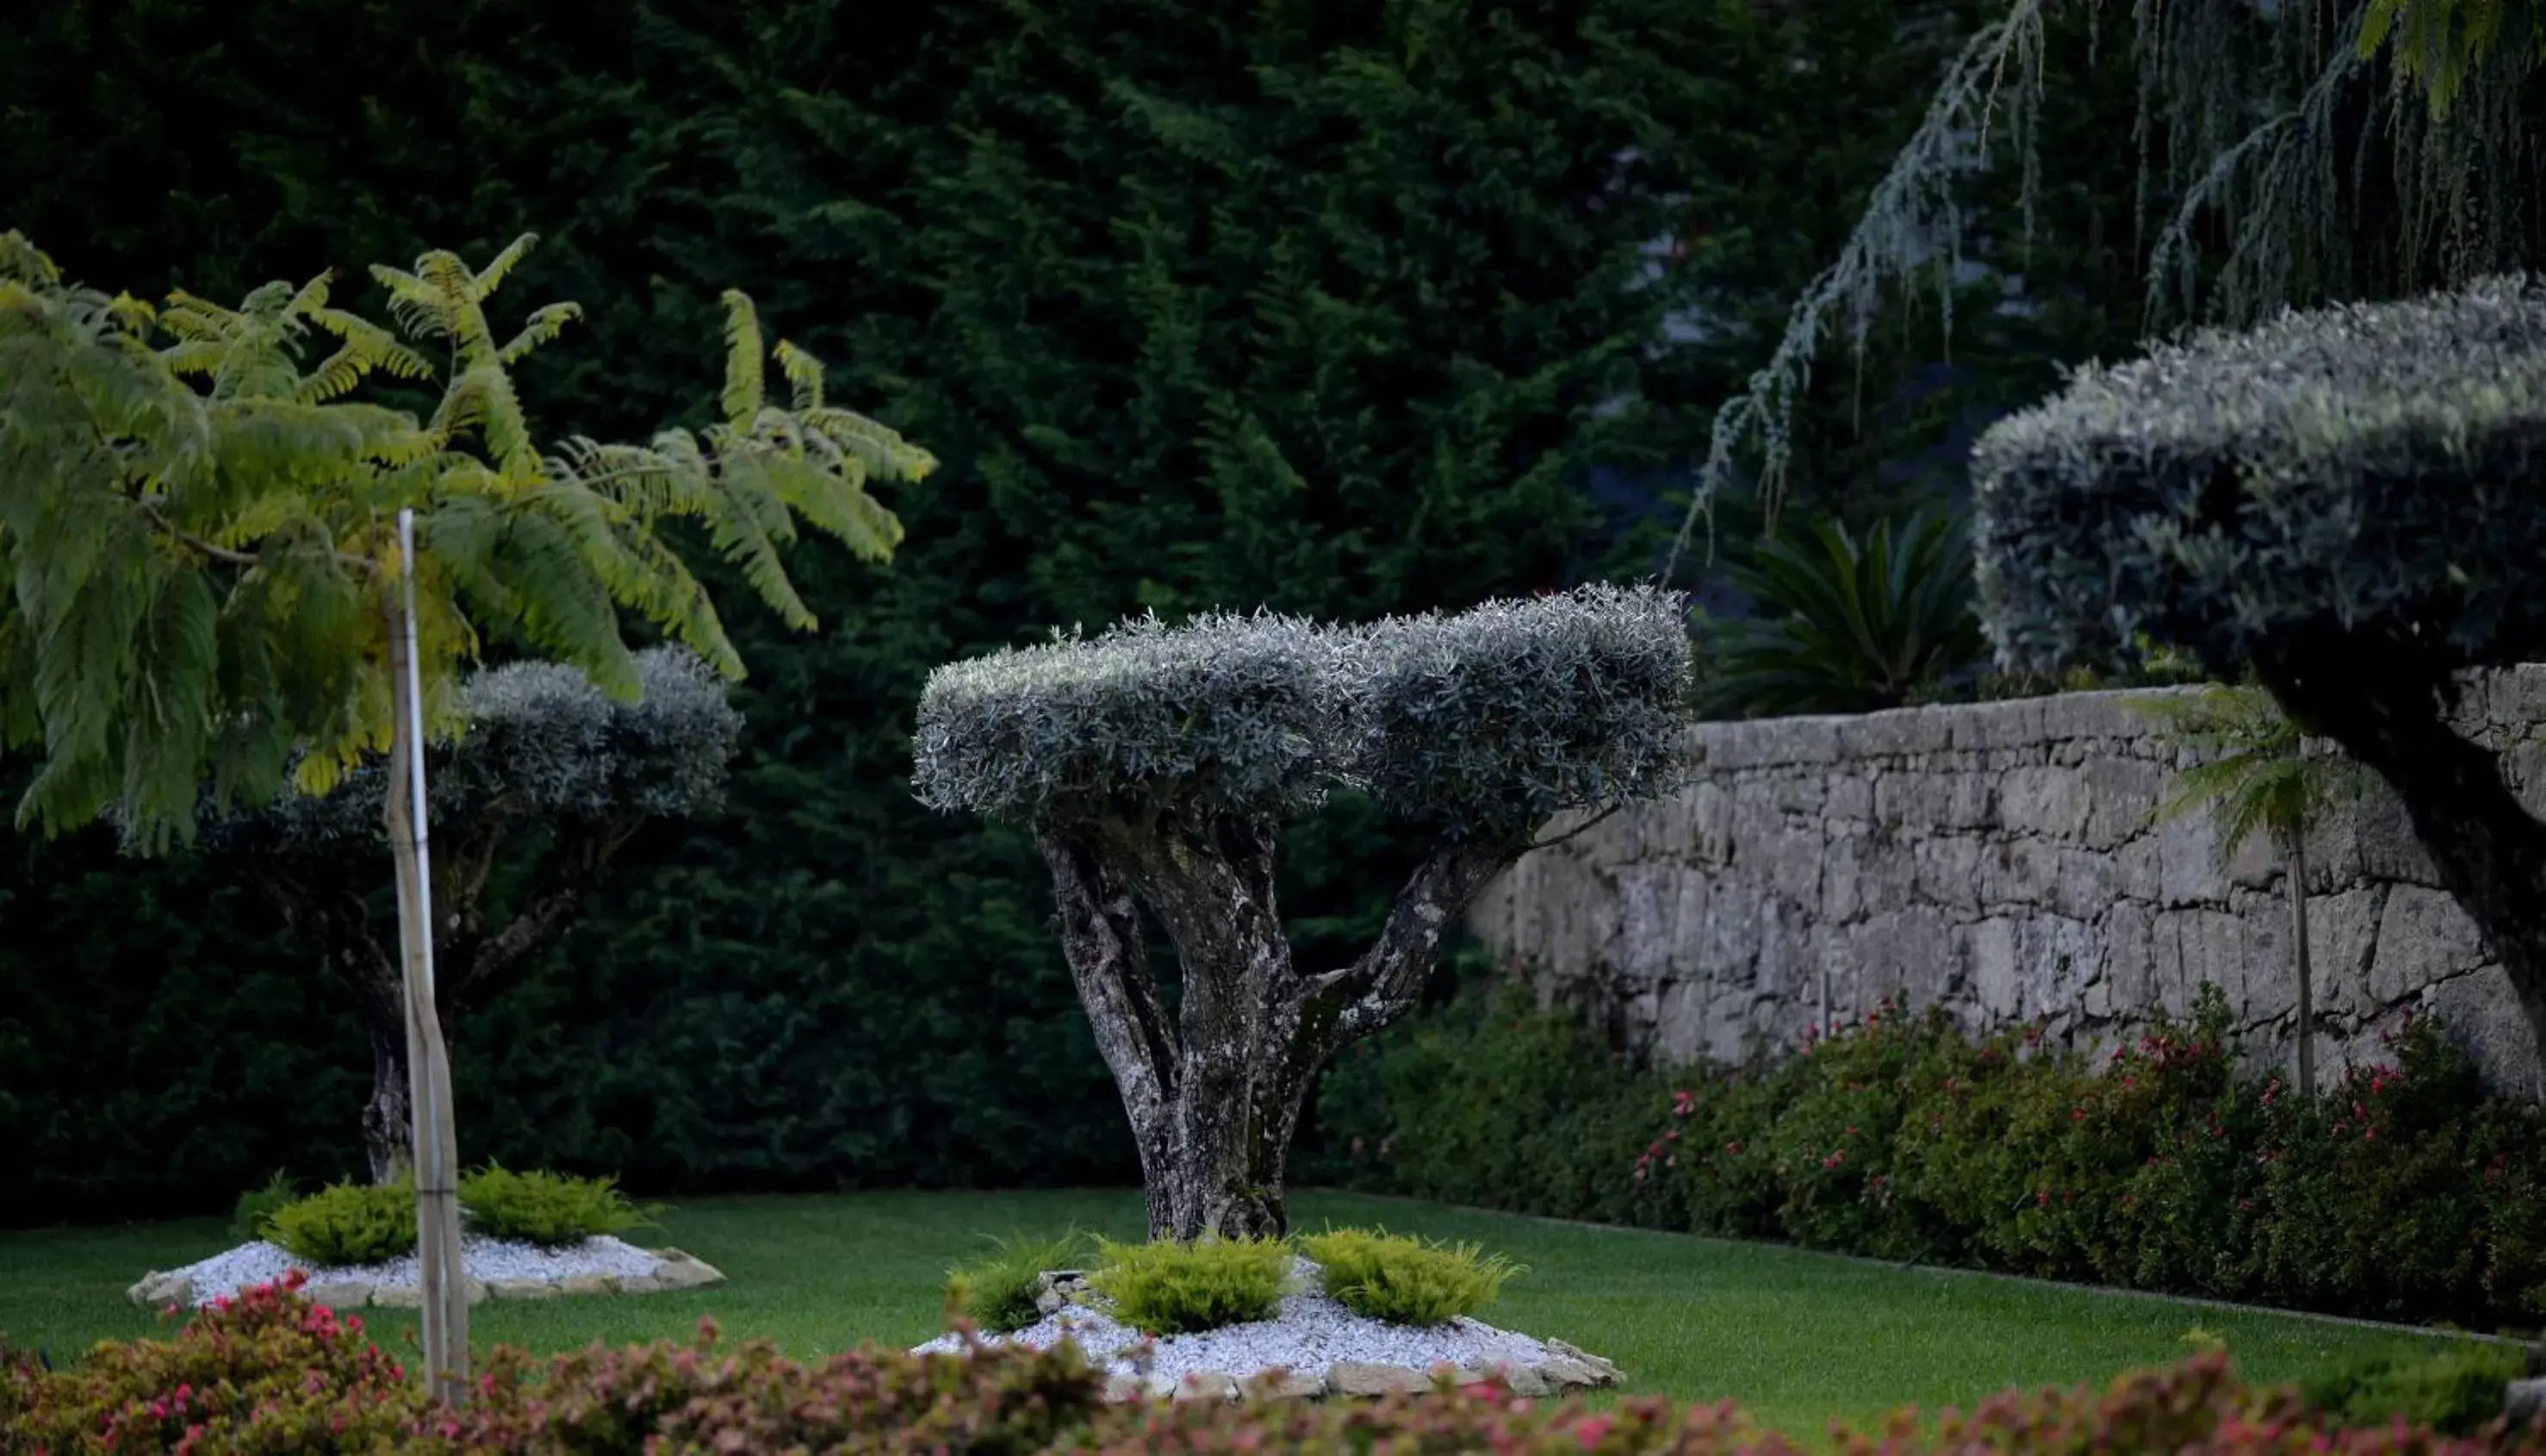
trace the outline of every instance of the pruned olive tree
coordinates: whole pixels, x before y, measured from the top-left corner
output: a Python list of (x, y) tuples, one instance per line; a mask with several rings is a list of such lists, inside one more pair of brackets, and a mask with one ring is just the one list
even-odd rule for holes
[(2546, 597), (2537, 588), (2546, 534), (2546, 281), (2502, 277), (2419, 300), (2287, 314), (2248, 333), (2203, 333), (2124, 365), (2079, 369), (2060, 395), (1990, 429), (1975, 450), (1980, 585), (1986, 626), (2002, 660), (2028, 668), (2114, 661), (2138, 631), (2193, 654), (2222, 678), (2251, 669), (2300, 729), (2334, 741), (2395, 788), (2439, 874), (2503, 959), (2533, 1026), (2546, 1020), (2546, 828), (2520, 804), (2493, 752), (2452, 728), (2458, 671), (2531, 659), (2546, 645)]
[[(1444, 939), (1480, 887), (1529, 848), (1540, 827), (1561, 810), (1605, 810), (1666, 785), (1686, 721), (1690, 650), (1680, 599), (1654, 589), (1595, 588), (1344, 629), (1274, 615), (1207, 615), (1176, 627), (1152, 619), (942, 667), (925, 686), (917, 721), (914, 783), (923, 802), (1031, 826), (1053, 875), (1061, 944), (1129, 1116), (1144, 1171), (1153, 1238), (1262, 1237), (1286, 1230), (1285, 1158), (1317, 1071), (1339, 1049), (1412, 1008)], [(1432, 827), (1432, 849), (1401, 890), (1376, 941), (1347, 966), (1297, 966), (1275, 901), (1275, 857), (1282, 825), (1341, 786), (1366, 792), (1390, 812)], [(1172, 1008), (1146, 957), (1144, 909), (1174, 948), (1178, 972)]]
[[(610, 696), (574, 668), (525, 661), (473, 673), (459, 688), (462, 732), (428, 746), (428, 804), (440, 852), (432, 862), (437, 1009), (445, 1027), (491, 995), (572, 923), (623, 847), (649, 822), (700, 814), (719, 803), (742, 724), (712, 668), (686, 649), (657, 646), (635, 655), (642, 695), (629, 702)], [(271, 900), (293, 931), (350, 992), (372, 1048), (373, 1086), (361, 1117), (366, 1153), (376, 1181), (396, 1182), (411, 1169), (410, 1073), (394, 908), (380, 904), (388, 847), (378, 810), (389, 767), (374, 758), (353, 770), (347, 783), (325, 795), (293, 793), (264, 808), (216, 814), (206, 827), (205, 846), (226, 856)]]

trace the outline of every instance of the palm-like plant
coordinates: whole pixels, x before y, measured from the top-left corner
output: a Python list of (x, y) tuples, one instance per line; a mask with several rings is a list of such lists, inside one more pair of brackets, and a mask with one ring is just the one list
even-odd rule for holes
[[(886, 428), (824, 401), (820, 364), (783, 341), (773, 353), (794, 396), (783, 408), (766, 397), (762, 336), (749, 298), (730, 291), (720, 418), (702, 434), (667, 429), (640, 445), (573, 439), (543, 452), (515, 389), (511, 367), (579, 316), (571, 302), (537, 307), (509, 338), (494, 333), (485, 306), (532, 245), (526, 235), (478, 270), (449, 252), (428, 253), (409, 270), (375, 266), (395, 331), (331, 304), (329, 278), (261, 286), (232, 309), (179, 292), (160, 308), (71, 284), (22, 236), (0, 239), (0, 743), (42, 742), (45, 763), (19, 816), (67, 829), (112, 808), (145, 848), (193, 832), (198, 782), (210, 778), (222, 798), (263, 802), (291, 776), (319, 793), (392, 738), (384, 603), (407, 574), (395, 540), (398, 512), (415, 512), (418, 661), (429, 732), (457, 729), (457, 672), (492, 630), (574, 666), (623, 700), (639, 691), (620, 613), (632, 610), (731, 678), (742, 666), (703, 587), (655, 527), (669, 519), (693, 519), (764, 601), (801, 629), (814, 624), (780, 556), (803, 522), (879, 560), (900, 540), (899, 523), (865, 490), (871, 479), (918, 479), (935, 462)], [(373, 374), (441, 384), (430, 418), (345, 398)], [(334, 345), (312, 367), (300, 364), (312, 339)]]
[(1861, 543), (1834, 520), (1817, 523), (1808, 542), (1763, 541), (1731, 573), (1734, 584), (1755, 600), (1760, 615), (1722, 626), (1712, 647), (1717, 671), (1699, 698), (1703, 711), (1737, 716), (1865, 711), (1902, 705), (1983, 657), (1986, 649), (1976, 608), (1968, 526), (1957, 518), (1931, 510), (1910, 518), (1897, 535), (1890, 522), (1876, 524)]
[(2305, 837), (2322, 809), (2357, 784), (2357, 768), (2345, 760), (2309, 752), (2305, 736), (2263, 689), (2213, 685), (2194, 695), (2145, 699), (2135, 706), (2165, 724), (2175, 742), (2199, 760), (2179, 772), (2158, 815), (2168, 819), (2207, 809), (2215, 826), (2220, 861), (2226, 863), (2259, 833), (2281, 857), (2291, 916), (2297, 1004), (2298, 1080), (2303, 1094), (2312, 1098), (2316, 1089), (2313, 1040), (2314, 1009), (2307, 912)]

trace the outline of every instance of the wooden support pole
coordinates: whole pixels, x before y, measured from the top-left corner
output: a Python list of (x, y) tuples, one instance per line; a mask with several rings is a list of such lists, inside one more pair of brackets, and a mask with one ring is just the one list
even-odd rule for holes
[(456, 1405), (467, 1397), (469, 1358), (466, 1271), (461, 1256), (456, 1131), (452, 1114), (451, 1076), (435, 1001), (420, 669), (417, 658), (412, 511), (399, 512), (399, 590), (386, 605), (394, 707), (393, 758), (384, 814), (396, 868), (406, 1038), (411, 1082), (413, 1167), (416, 1186), (422, 1340), (426, 1389), (435, 1400)]

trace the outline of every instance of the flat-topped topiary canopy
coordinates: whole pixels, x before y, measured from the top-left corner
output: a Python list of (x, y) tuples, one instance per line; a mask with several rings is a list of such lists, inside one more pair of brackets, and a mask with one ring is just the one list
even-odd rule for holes
[(2252, 670), (2301, 728), (2334, 739), (2397, 789), (2445, 885), (2473, 915), (2508, 970), (2534, 1025), (2546, 1021), (2546, 832), (2505, 783), (2496, 757), (2449, 726), (2460, 670), (2533, 659), (2546, 647), (2546, 597), (2536, 587), (2546, 556), (2546, 280), (2513, 275), (2427, 298), (2292, 312), (2248, 333), (2203, 332), (2125, 365), (2079, 369), (2056, 398), (1994, 425), (1975, 447), (1980, 589), (1986, 628), (2004, 663), (2034, 669), (2119, 661), (2135, 633), (2192, 653), (2223, 678)]
[[(1680, 598), (1655, 589), (1590, 586), (1569, 593), (1343, 628), (1275, 615), (1209, 614), (1172, 627), (1153, 618), (941, 667), (922, 692), (913, 782), (923, 803), (1030, 825), (1054, 876), (1063, 948), (1140, 1145), (1155, 1237), (1259, 1236), (1283, 1230), (1282, 1170), (1314, 1075), (1336, 1050), (1412, 1007), (1445, 935), (1485, 881), (1527, 849), (1538, 827), (1560, 811), (1611, 808), (1668, 786), (1682, 740), (1691, 654)], [(1338, 787), (1366, 792), (1391, 813), (1431, 827), (1435, 848), (1403, 888), (1377, 941), (1351, 965), (1319, 971), (1294, 967), (1275, 899), (1274, 852), (1280, 826)], [(1182, 991), (1171, 1017), (1147, 964), (1139, 906), (1153, 915), (1178, 954)]]

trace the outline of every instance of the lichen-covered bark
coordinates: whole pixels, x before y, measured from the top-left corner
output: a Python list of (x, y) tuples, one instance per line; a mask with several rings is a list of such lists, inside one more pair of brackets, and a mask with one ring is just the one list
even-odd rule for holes
[[(1100, 1049), (1121, 1091), (1143, 1163), (1153, 1239), (1279, 1237), (1287, 1233), (1286, 1159), (1317, 1072), (1340, 1046), (1387, 1023), (1415, 1004), (1444, 935), (1479, 888), (1522, 847), (1515, 839), (1445, 844), (1409, 880), (1377, 943), (1349, 968), (1314, 977), (1298, 973), (1280, 926), (1275, 885), (1274, 825), (1268, 820), (1196, 813), (1043, 832), (1041, 844), (1054, 876), (1062, 943)], [(1182, 991), (1172, 1021), (1162, 1008), (1146, 962), (1135, 894), (1177, 947)]]
[(1173, 1221), (1168, 1198), (1174, 1165), (1171, 1120), (1181, 1069), (1176, 1037), (1158, 999), (1136, 907), (1128, 889), (1082, 837), (1047, 830), (1039, 841), (1054, 881), (1062, 949), (1102, 1055), (1114, 1077), (1135, 1136), (1149, 1201), (1148, 1216), (1153, 1236)]
[(1176, 947), (1181, 974), (1177, 1026), (1182, 1061), (1169, 1127), (1173, 1158), (1167, 1180), (1168, 1235), (1182, 1240), (1213, 1232), (1228, 1237), (1264, 1237), (1281, 1229), (1280, 1192), (1260, 1182), (1254, 1138), (1257, 1092), (1277, 1023), (1277, 999), (1294, 983), (1289, 948), (1279, 923), (1275, 883), (1275, 825), (1268, 819), (1196, 811), (1107, 827), (1107, 845), (1119, 853), (1127, 876)]
[(2328, 628), (2295, 636), (2255, 664), (2265, 685), (2300, 727), (2333, 740), (2394, 787), (2445, 889), (2463, 906), (2502, 961), (2533, 1030), (2546, 1045), (2546, 827), (2527, 811), (2504, 779), (2497, 755), (2457, 733), (2444, 718), (2448, 678), (2423, 644)]

